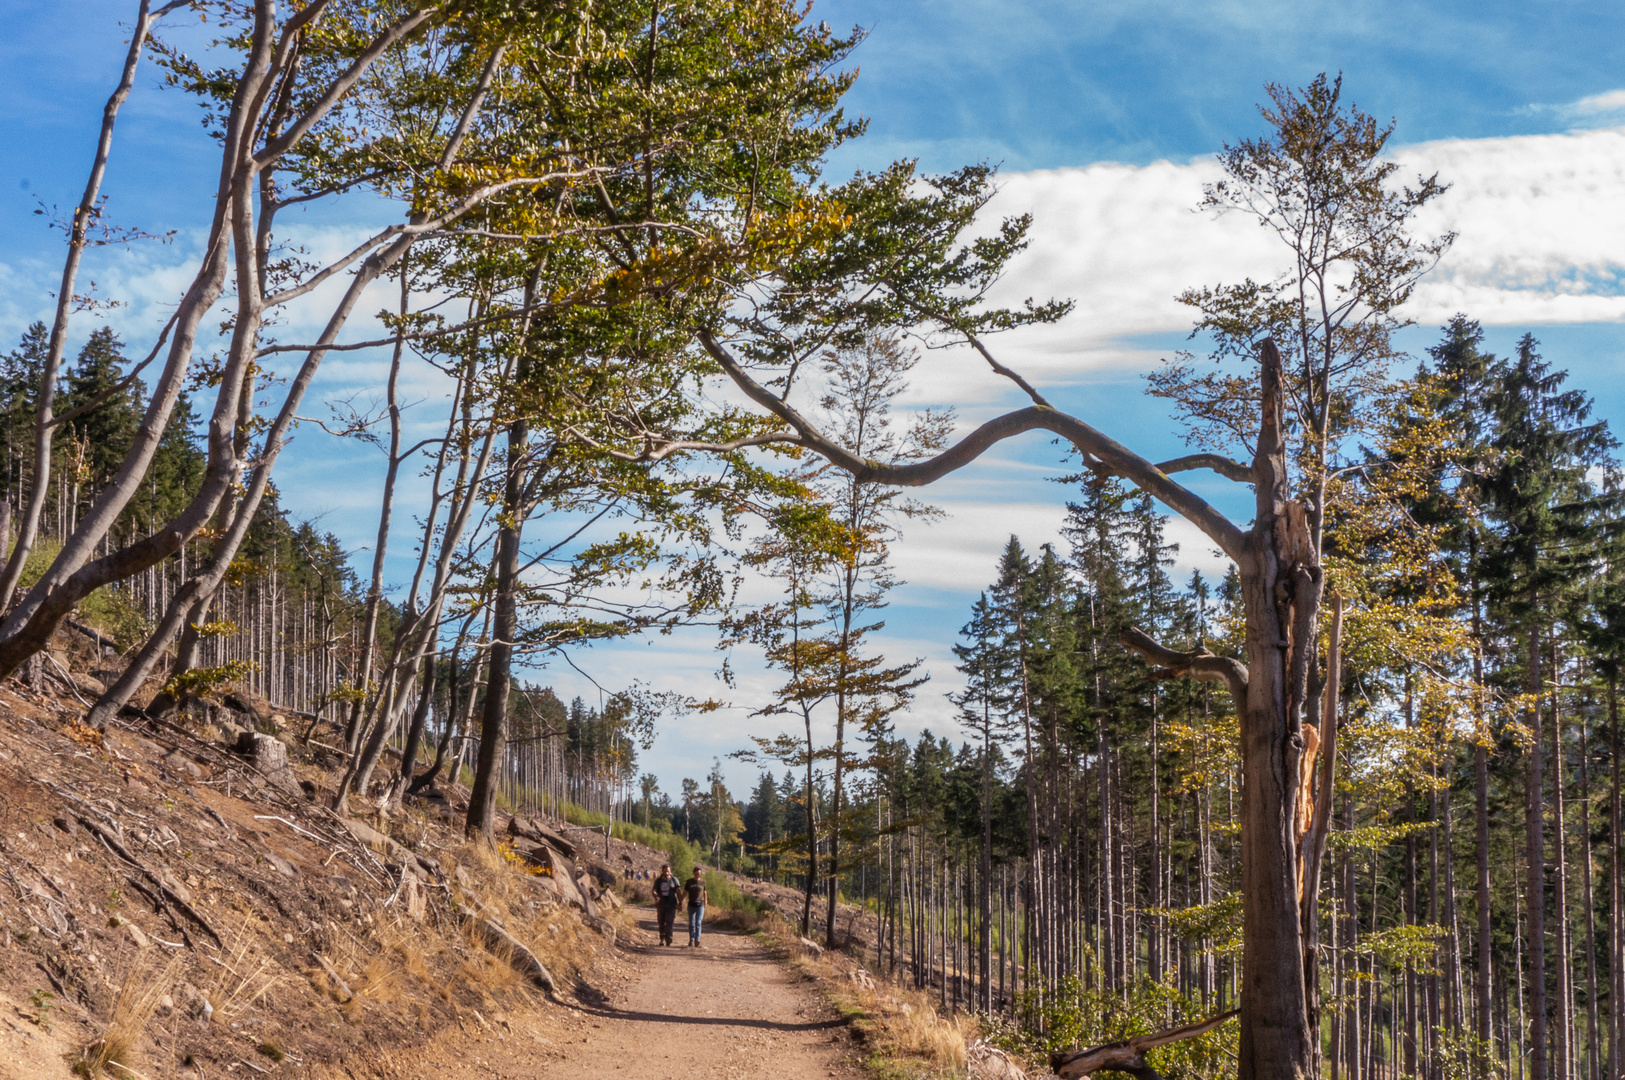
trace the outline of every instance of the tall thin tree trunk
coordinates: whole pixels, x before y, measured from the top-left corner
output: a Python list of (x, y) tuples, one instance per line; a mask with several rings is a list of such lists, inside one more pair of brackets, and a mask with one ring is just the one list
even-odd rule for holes
[(1529, 728), (1535, 734), (1526, 751), (1526, 887), (1529, 969), (1529, 1074), (1532, 1080), (1547, 1080), (1547, 1017), (1544, 904), (1545, 888), (1543, 818), (1544, 814), (1541, 740), (1542, 716), (1540, 697), (1542, 691), (1540, 635), (1536, 622), (1540, 608), (1538, 593), (1531, 588), (1530, 608), (1532, 624), (1527, 631), (1527, 655), (1526, 692), (1530, 697)]

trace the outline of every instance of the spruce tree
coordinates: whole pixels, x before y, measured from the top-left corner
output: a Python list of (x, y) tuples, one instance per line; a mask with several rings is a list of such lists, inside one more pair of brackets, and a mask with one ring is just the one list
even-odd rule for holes
[(25, 473), (31, 467), (33, 433), (37, 403), (37, 389), (49, 348), (49, 330), (43, 322), (34, 322), (22, 335), (18, 348), (7, 354), (0, 363), (0, 408), (5, 426), (0, 461), (0, 475), (7, 498), (19, 499)]
[(108, 480), (118, 468), (133, 437), (140, 418), (140, 403), (145, 393), (138, 381), (122, 388), (123, 343), (111, 328), (103, 326), (94, 331), (80, 352), (73, 368), (68, 374), (59, 410), (63, 414), (80, 409), (87, 410), (67, 423), (74, 437), (87, 447), (86, 465), (92, 493)]
[(1533, 737), (1526, 749), (1525, 865), (1527, 878), (1531, 1031), (1531, 1072), (1534, 1080), (1546, 1080), (1548, 1051), (1545, 904), (1546, 893), (1543, 783), (1542, 720), (1549, 676), (1542, 667), (1543, 644), (1556, 610), (1574, 580), (1583, 577), (1597, 537), (1596, 516), (1600, 503), (1587, 478), (1588, 469), (1603, 463), (1615, 444), (1604, 423), (1591, 420), (1592, 403), (1582, 391), (1563, 388), (1568, 373), (1554, 370), (1537, 354), (1535, 338), (1526, 334), (1519, 342), (1516, 356), (1499, 374), (1488, 395), (1496, 426), (1490, 443), (1497, 456), (1496, 470), (1482, 483), (1483, 499), (1496, 527), (1495, 543), (1482, 562), (1489, 595), (1523, 642), (1523, 690), (1531, 703), (1526, 720)]

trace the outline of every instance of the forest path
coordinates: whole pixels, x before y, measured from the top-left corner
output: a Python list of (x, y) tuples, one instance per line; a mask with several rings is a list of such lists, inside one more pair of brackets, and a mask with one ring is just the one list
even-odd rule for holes
[(705, 930), (702, 948), (685, 948), (686, 916), (679, 912), (676, 945), (660, 946), (652, 908), (636, 908), (637, 926), (615, 949), (617, 956), (591, 973), (596, 989), (579, 988), (579, 1006), (548, 1006), (538, 1014), (492, 1017), (486, 1030), (470, 1027), (465, 1038), (446, 1039), (417, 1063), (425, 1080), (479, 1076), (485, 1080), (596, 1080), (611, 1076), (650, 1080), (744, 1080), (768, 1076), (785, 1080), (854, 1080), (864, 1075), (847, 1025), (809, 982), (800, 979), (771, 956), (757, 938), (722, 928)]

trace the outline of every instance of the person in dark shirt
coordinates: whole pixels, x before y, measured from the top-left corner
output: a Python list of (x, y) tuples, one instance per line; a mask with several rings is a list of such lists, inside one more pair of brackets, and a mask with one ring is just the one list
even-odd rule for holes
[(708, 900), (708, 895), (704, 883), (704, 867), (696, 864), (692, 877), (684, 883), (683, 888), (687, 900), (689, 919), (690, 947), (701, 947), (701, 931), (704, 913)]
[(652, 886), (655, 897), (659, 935), (662, 945), (672, 946), (675, 916), (681, 895), (681, 890), (669, 864), (663, 864), (658, 877), (654, 881)]

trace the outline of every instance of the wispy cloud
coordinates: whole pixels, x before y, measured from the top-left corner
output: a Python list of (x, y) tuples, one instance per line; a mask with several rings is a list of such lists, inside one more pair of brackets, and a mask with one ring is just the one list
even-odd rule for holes
[(1615, 89), (1587, 96), (1571, 102), (1555, 104), (1535, 104), (1518, 111), (1532, 115), (1547, 115), (1578, 127), (1610, 126), (1625, 123), (1625, 89)]

